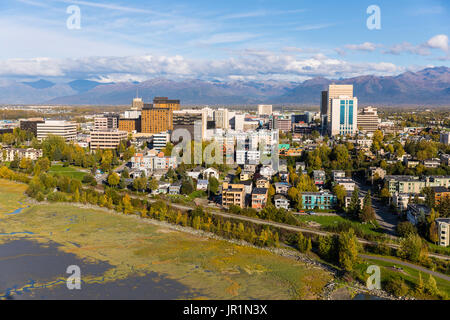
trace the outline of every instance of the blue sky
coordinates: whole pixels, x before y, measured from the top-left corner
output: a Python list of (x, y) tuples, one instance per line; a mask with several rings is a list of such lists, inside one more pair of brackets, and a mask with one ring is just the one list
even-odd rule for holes
[[(77, 0), (9, 0), (0, 2), (0, 45), (0, 79), (32, 79), (43, 78), (58, 81), (81, 78), (105, 81), (142, 81), (154, 77), (232, 80), (278, 80), (301, 81), (318, 76), (333, 78), (349, 77), (367, 74), (392, 75), (409, 70), (415, 71), (428, 66), (449, 66), (450, 56), (448, 41), (450, 1), (444, 0), (366, 0), (269, 1), (265, 0), (242, 1), (201, 1)], [(372, 4), (381, 8), (381, 30), (369, 30), (366, 25), (367, 15), (366, 10)], [(70, 15), (66, 11), (69, 5), (77, 5), (81, 13), (81, 29), (69, 30), (66, 23)]]

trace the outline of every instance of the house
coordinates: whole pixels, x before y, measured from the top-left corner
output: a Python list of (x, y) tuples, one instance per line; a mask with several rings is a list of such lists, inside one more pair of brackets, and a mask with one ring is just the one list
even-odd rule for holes
[(405, 162), (404, 160), (405, 165), (409, 168), (415, 168), (420, 163), (419, 160), (405, 158)]
[(346, 176), (345, 171), (341, 170), (333, 170), (332, 173), (332, 178), (334, 182), (336, 179), (337, 178), (345, 178)]
[(285, 196), (277, 194), (277, 195), (274, 196), (274, 203), (276, 208), (278, 209), (282, 208), (288, 210), (289, 210), (289, 205), (290, 205), (289, 201)]
[(296, 171), (301, 171), (306, 170), (306, 166), (304, 162), (296, 162)]
[(315, 184), (318, 185), (324, 185), (325, 183), (326, 178), (325, 171), (321, 170), (314, 170), (313, 173), (313, 179)]
[(205, 169), (197, 165), (197, 167), (188, 172), (187, 171), (187, 176), (188, 176), (194, 179), (198, 180), (200, 175), (201, 175), (204, 170)]
[(175, 182), (169, 186), (169, 194), (174, 195), (180, 194), (181, 192), (181, 187), (182, 183), (180, 182)]
[(279, 171), (286, 171), (288, 170), (287, 166), (288, 168), (287, 164), (287, 160), (283, 159), (280, 159), (279, 162)]
[(269, 179), (275, 174), (275, 172), (271, 166), (263, 166), (260, 170), (260, 175)]
[(242, 181), (251, 180), (252, 178), (253, 173), (246, 171), (242, 171), (240, 175), (240, 180)]
[(302, 207), (306, 209), (317, 209), (326, 210), (334, 208), (337, 202), (337, 197), (328, 191), (322, 191), (320, 192), (308, 192), (302, 193)]
[(209, 180), (210, 177), (213, 177), (219, 180), (220, 174), (218, 170), (214, 168), (208, 168), (202, 171), (203, 179)]
[(334, 183), (337, 185), (339, 185), (343, 186), (346, 191), (354, 191), (356, 184), (351, 178), (336, 178)]
[(288, 191), (292, 186), (292, 185), (286, 182), (277, 182), (279, 183), (275, 183), (275, 189), (277, 194), (282, 194), (287, 195)]
[(268, 179), (264, 178), (261, 178), (256, 181), (256, 187), (259, 188), (267, 188), (267, 190), (270, 186), (270, 183)]
[(439, 218), (435, 220), (437, 224), (438, 227), (439, 245), (444, 247), (448, 247), (450, 244), (449, 240), (450, 238), (450, 218)]
[(245, 181), (241, 181), (241, 184), (244, 185), (244, 189), (246, 194), (249, 195), (252, 193), (253, 187), (253, 181), (251, 180), (247, 180)]
[(170, 183), (168, 182), (163, 182), (159, 181), (158, 184), (158, 188), (151, 193), (156, 194), (167, 194), (170, 186)]
[(197, 179), (197, 190), (201, 190), (206, 191), (208, 190), (208, 186), (209, 184), (208, 180), (199, 179), (198, 181)]
[(289, 181), (289, 173), (286, 171), (281, 171), (279, 172), (279, 176), (281, 180), (281, 181), (285, 181), (285, 182)]
[(262, 209), (266, 205), (268, 193), (268, 189), (264, 188), (255, 188), (252, 193), (251, 204), (252, 208), (255, 209)]
[(431, 210), (430, 208), (424, 205), (420, 204), (409, 204), (407, 210), (407, 217), (408, 221), (412, 223), (413, 225), (417, 225), (417, 223), (423, 219), (425, 219), (426, 216), (430, 214)]

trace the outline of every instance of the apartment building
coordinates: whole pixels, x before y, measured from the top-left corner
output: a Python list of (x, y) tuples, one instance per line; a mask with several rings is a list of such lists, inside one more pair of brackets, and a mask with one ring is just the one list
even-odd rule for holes
[(5, 149), (0, 149), (0, 158), (1, 160), (10, 162), (17, 158), (19, 160), (23, 159), (21, 158), (26, 158), (34, 161), (43, 156), (43, 152), (42, 149), (26, 148), (28, 149), (10, 148), (3, 148)]
[(121, 131), (125, 131), (130, 133), (135, 132), (141, 132), (141, 119), (139, 118), (134, 119), (128, 118), (121, 118), (123, 119), (119, 119), (118, 129)]
[(324, 210), (333, 209), (337, 202), (337, 197), (331, 193), (327, 191), (320, 192), (308, 192), (302, 193), (302, 207), (306, 209), (317, 209)]
[(239, 206), (237, 207), (244, 208), (245, 206), (245, 193), (244, 186), (237, 188), (230, 185), (227, 185), (224, 183), (222, 191), (222, 206), (226, 207), (230, 207), (232, 205)]
[(400, 193), (417, 194), (421, 192), (423, 188), (428, 187), (440, 187), (450, 188), (450, 176), (429, 176), (421, 178), (417, 176), (397, 176), (387, 175), (384, 180), (388, 187), (390, 194), (392, 195), (396, 192)]
[(450, 244), (450, 218), (439, 218), (435, 220), (438, 226), (439, 245), (444, 247), (448, 247)]

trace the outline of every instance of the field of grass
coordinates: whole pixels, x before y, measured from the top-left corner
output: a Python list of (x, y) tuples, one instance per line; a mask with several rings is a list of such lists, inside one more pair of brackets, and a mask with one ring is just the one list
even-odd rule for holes
[(65, 167), (61, 165), (54, 165), (50, 168), (49, 173), (56, 173), (67, 176), (71, 178), (77, 179), (81, 181), (83, 177), (88, 173), (77, 170), (77, 168), (71, 166), (67, 167)]
[[(366, 279), (370, 275), (365, 273), (369, 265), (376, 265), (380, 267), (381, 275), (381, 282), (393, 276), (400, 276), (410, 288), (410, 295), (418, 283), (419, 279), (419, 275), (420, 271), (404, 266), (398, 264), (376, 260), (366, 259), (361, 264), (357, 265), (356, 269), (359, 274), (361, 274), (362, 278)], [(450, 296), (450, 282), (444, 280), (436, 277), (434, 277), (436, 281), (438, 289), (443, 292)], [(420, 299), (430, 299), (434, 297), (423, 295), (418, 295), (414, 292), (413, 296)], [(429, 275), (425, 273), (421, 272), (423, 283), (425, 283), (428, 281)], [(401, 267), (403, 270), (397, 270), (393, 268), (394, 266)], [(391, 257), (390, 257), (392, 259), (396, 259)]]
[(337, 215), (329, 216), (306, 215), (297, 216), (298, 220), (306, 223), (312, 221), (318, 223), (323, 227), (326, 227), (336, 225), (341, 222), (349, 222), (357, 227), (362, 229), (365, 233), (375, 235), (381, 234), (375, 230), (375, 227), (369, 224), (364, 224), (354, 221), (349, 220)]
[[(332, 279), (332, 275), (320, 269), (307, 266), (299, 262), (273, 254), (263, 250), (235, 245), (225, 241), (211, 240), (152, 224), (135, 216), (128, 216), (106, 212), (100, 209), (86, 209), (68, 204), (33, 205), (16, 215), (8, 215), (0, 220), (0, 233), (22, 232), (26, 230), (34, 234), (20, 236), (44, 243), (51, 241), (58, 243), (63, 251), (76, 254), (79, 258), (93, 262), (104, 261), (115, 267), (106, 272), (103, 276), (108, 281), (124, 279), (132, 275), (143, 275), (153, 272), (162, 274), (190, 288), (198, 298), (217, 299), (316, 299), (326, 283)], [(21, 187), (17, 187), (18, 191), (4, 191), (1, 196), (20, 198)], [(0, 244), (20, 237), (0, 236)]]
[(26, 201), (27, 197), (24, 193), (27, 188), (26, 184), (21, 184), (13, 182), (6, 180), (0, 179), (0, 216), (14, 211), (17, 209), (22, 208), (27, 206)]

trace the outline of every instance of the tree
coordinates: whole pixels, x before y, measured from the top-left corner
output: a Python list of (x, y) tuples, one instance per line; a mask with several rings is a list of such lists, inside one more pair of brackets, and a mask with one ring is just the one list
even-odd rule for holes
[(347, 271), (351, 271), (353, 269), (353, 265), (357, 262), (358, 258), (358, 244), (357, 239), (353, 230), (354, 229), (350, 229), (346, 232), (344, 232), (339, 235), (339, 254), (338, 254), (340, 266)]
[(416, 234), (417, 232), (417, 230), (413, 224), (408, 221), (398, 223), (396, 228), (397, 234), (401, 237), (405, 238), (406, 237), (410, 234)]
[(347, 192), (343, 185), (338, 184), (333, 187), (333, 191), (337, 198), (339, 207), (342, 208), (346, 207), (345, 206), (345, 198), (347, 194)]
[(395, 276), (390, 278), (385, 282), (384, 289), (388, 292), (398, 297), (402, 297), (406, 295), (408, 293), (409, 289), (409, 288), (406, 284), (399, 276)]
[(211, 176), (208, 181), (209, 183), (209, 189), (211, 193), (216, 194), (218, 193), (219, 187), (219, 182), (215, 177)]
[(380, 192), (380, 198), (386, 203), (388, 202), (386, 201), (390, 198), (390, 194), (389, 191), (387, 187), (383, 187)]
[(303, 253), (308, 252), (312, 249), (311, 238), (307, 237), (305, 237), (300, 231), (297, 235), (297, 246), (299, 250), (299, 251)]
[(376, 220), (375, 216), (375, 212), (372, 206), (371, 195), (369, 190), (365, 196), (364, 199), (363, 204), (363, 208), (360, 214), (360, 220), (363, 222), (369, 222), (374, 221)]
[(407, 237), (402, 239), (397, 253), (399, 257), (410, 261), (415, 262), (419, 261), (422, 256), (427, 253), (424, 250), (424, 245), (422, 240), (419, 235), (415, 234), (409, 234)]
[(157, 189), (158, 189), (159, 185), (157, 180), (153, 177), (151, 178), (149, 178), (149, 182), (148, 186), (151, 191), (153, 191)]
[(138, 178), (134, 179), (133, 184), (133, 188), (138, 191), (138, 192), (146, 189), (147, 185), (147, 178), (143, 177)]
[(361, 208), (360, 208), (359, 189), (357, 188), (355, 188), (352, 194), (351, 200), (348, 209), (348, 213), (354, 217), (359, 217), (359, 215)]
[(131, 200), (128, 194), (125, 194), (125, 195), (122, 200), (123, 208), (123, 209), (124, 214), (131, 214), (133, 210), (132, 203), (131, 205)]
[(107, 180), (108, 180), (108, 184), (113, 187), (115, 187), (119, 184), (120, 180), (120, 176), (116, 173), (114, 172), (110, 174)]

